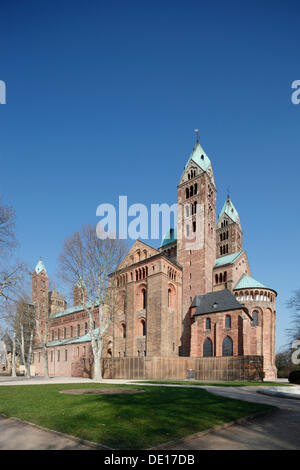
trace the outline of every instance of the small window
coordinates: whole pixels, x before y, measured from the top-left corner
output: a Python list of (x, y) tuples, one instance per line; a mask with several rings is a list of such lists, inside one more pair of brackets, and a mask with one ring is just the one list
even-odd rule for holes
[(69, 351), (65, 350), (65, 361), (69, 360), (68, 359), (68, 352)]
[(225, 322), (225, 328), (229, 328), (230, 330), (231, 326), (231, 319), (230, 315), (226, 315)]
[(206, 329), (207, 331), (211, 329), (211, 322), (210, 318), (207, 318), (206, 321)]
[(141, 319), (140, 324), (140, 335), (142, 336), (146, 336), (146, 321), (143, 319)]
[(258, 326), (258, 313), (257, 311), (254, 311), (252, 312), (253, 326), (257, 327), (255, 326)]

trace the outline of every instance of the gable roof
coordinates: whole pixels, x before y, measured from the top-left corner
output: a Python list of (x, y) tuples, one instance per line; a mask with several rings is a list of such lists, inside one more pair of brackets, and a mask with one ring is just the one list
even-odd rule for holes
[(241, 251), (224, 256), (216, 259), (215, 265), (214, 268), (217, 268), (225, 265), (232, 264), (239, 258), (242, 253), (244, 253), (244, 250), (241, 250)]
[(229, 217), (230, 217), (233, 222), (239, 222), (239, 215), (231, 200), (229, 195), (228, 195), (226, 200), (219, 215), (218, 221), (222, 215), (225, 214)]
[(142, 250), (141, 251), (145, 249), (150, 254), (149, 258), (157, 254), (159, 254), (159, 251), (151, 246), (140, 240), (136, 240), (123, 259), (117, 268), (116, 271), (118, 271), (132, 264), (130, 261), (130, 257), (138, 250)]
[(192, 303), (191, 307), (197, 307), (193, 315), (193, 316), (202, 315), (210, 313), (214, 313), (232, 310), (238, 310), (245, 309), (245, 307), (237, 301), (235, 297), (228, 289), (224, 289), (224, 290), (212, 292), (206, 294), (200, 295), (196, 295)]

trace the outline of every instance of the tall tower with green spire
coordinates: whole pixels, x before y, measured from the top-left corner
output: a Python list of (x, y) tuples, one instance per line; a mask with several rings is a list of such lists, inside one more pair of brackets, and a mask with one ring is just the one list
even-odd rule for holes
[(241, 251), (243, 248), (243, 234), (239, 215), (231, 200), (229, 193), (225, 202), (219, 215), (217, 223), (216, 238), (216, 254), (217, 258)]
[(183, 270), (183, 334), (182, 338), (183, 350), (183, 355), (187, 355), (189, 351), (189, 340), (188, 336), (190, 317), (188, 312), (194, 296), (212, 291), (212, 273), (216, 258), (216, 189), (211, 161), (200, 144), (197, 134), (196, 144), (186, 164), (177, 188), (177, 206), (178, 210), (177, 221), (177, 259)]
[(35, 306), (35, 314), (37, 319), (39, 320), (41, 332), (44, 333), (45, 323), (48, 317), (49, 311), (48, 293), (49, 289), (49, 281), (46, 269), (43, 263), (42, 259), (40, 259), (37, 264), (33, 272), (32, 277), (32, 302)]

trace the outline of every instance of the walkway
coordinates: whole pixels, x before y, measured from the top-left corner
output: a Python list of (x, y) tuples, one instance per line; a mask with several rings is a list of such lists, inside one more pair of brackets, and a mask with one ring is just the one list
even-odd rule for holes
[(247, 423), (235, 425), (221, 431), (210, 433), (200, 438), (193, 439), (181, 444), (162, 447), (167, 450), (255, 450), (279, 450), (300, 449), (300, 401), (291, 399), (274, 397), (264, 395), (256, 393), (257, 387), (204, 387), (210, 392), (222, 396), (259, 403), (264, 403), (276, 406), (278, 409), (271, 413), (253, 420), (249, 420)]

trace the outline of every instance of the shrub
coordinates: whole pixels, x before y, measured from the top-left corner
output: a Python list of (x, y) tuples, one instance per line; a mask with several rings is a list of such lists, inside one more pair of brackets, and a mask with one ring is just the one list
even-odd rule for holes
[(290, 383), (296, 384), (300, 384), (300, 370), (295, 370), (291, 372), (290, 371), (289, 378), (290, 379), (288, 379)]

